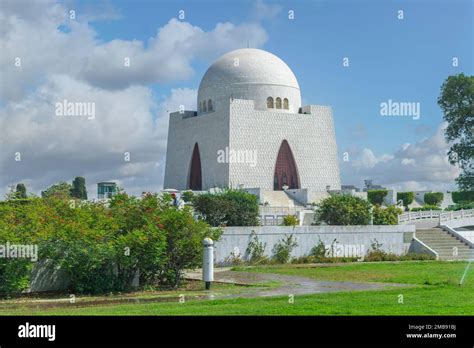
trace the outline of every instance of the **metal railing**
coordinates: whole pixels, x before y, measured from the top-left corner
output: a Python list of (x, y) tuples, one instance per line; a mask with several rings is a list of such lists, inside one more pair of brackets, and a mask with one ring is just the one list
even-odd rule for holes
[(465, 218), (470, 217), (474, 217), (474, 209), (465, 210), (462, 209), (458, 211), (450, 211), (432, 210), (426, 211), (408, 212), (398, 215), (398, 224), (402, 223), (412, 221), (427, 219), (438, 218), (440, 223), (451, 220)]

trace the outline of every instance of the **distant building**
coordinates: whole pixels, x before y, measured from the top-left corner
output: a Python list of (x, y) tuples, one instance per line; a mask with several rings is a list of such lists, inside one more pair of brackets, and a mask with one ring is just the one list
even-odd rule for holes
[(354, 190), (356, 192), (360, 192), (360, 188), (359, 188), (354, 185), (341, 185), (341, 190), (345, 191), (350, 190)]
[(97, 195), (98, 199), (106, 199), (110, 198), (115, 194), (117, 193), (117, 186), (115, 182), (101, 182), (97, 184), (98, 188), (98, 190)]
[(370, 190), (386, 190), (386, 188), (380, 185), (374, 184), (373, 184), (372, 180), (364, 180), (365, 186), (363, 190), (365, 192), (369, 191)]

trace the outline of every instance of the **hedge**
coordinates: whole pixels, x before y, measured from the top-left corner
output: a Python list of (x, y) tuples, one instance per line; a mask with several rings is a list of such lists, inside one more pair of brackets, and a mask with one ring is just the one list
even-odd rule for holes
[(439, 206), (443, 200), (444, 196), (442, 192), (434, 192), (430, 193), (425, 193), (424, 198), (424, 202), (426, 205), (430, 205)]
[(455, 191), (453, 192), (452, 193), (452, 199), (454, 203), (470, 202), (474, 202), (474, 191)]
[(385, 198), (388, 192), (387, 190), (369, 190), (367, 193), (367, 197), (369, 201), (370, 202), (375, 205), (382, 205)]
[(403, 206), (408, 207), (412, 202), (413, 204), (414, 198), (415, 196), (413, 192), (398, 192), (397, 195), (397, 202), (401, 200), (403, 201)]

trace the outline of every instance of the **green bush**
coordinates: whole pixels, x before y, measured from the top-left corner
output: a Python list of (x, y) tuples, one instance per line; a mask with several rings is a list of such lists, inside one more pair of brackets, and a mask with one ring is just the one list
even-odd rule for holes
[(255, 232), (252, 231), (250, 236), (248, 245), (245, 253), (247, 261), (251, 264), (260, 264), (265, 263), (268, 261), (265, 253), (266, 243), (260, 242)]
[(394, 206), (390, 206), (386, 208), (383, 208), (379, 206), (375, 205), (372, 212), (373, 216), (373, 225), (398, 225), (398, 215), (402, 214), (402, 210)]
[(272, 250), (273, 254), (273, 260), (277, 263), (283, 264), (289, 262), (293, 249), (298, 245), (293, 235), (285, 235), (285, 237), (275, 244)]
[(474, 202), (474, 191), (455, 191), (453, 192), (452, 193), (452, 199), (454, 203), (458, 203), (467, 202), (469, 203)]
[(371, 248), (369, 249), (367, 254), (364, 258), (364, 262), (393, 261), (400, 261), (423, 260), (433, 260), (436, 258), (432, 255), (417, 253), (409, 253), (405, 255), (399, 255), (392, 253), (387, 253), (381, 249), (382, 245), (375, 239), (371, 242)]
[(368, 190), (367, 195), (367, 197), (368, 201), (375, 205), (382, 205), (385, 198), (388, 192), (387, 190)]
[(212, 229), (203, 221), (195, 221), (190, 212), (188, 207), (184, 209), (166, 209), (161, 215), (160, 221), (164, 229), (166, 240), (166, 244), (165, 263), (160, 275), (161, 283), (174, 287), (178, 287), (186, 269), (195, 268), (202, 264), (202, 242), (204, 238), (209, 237), (217, 242), (222, 232), (220, 229)]
[(299, 221), (296, 216), (292, 215), (288, 215), (283, 218), (283, 222), (282, 225), (285, 226), (295, 226), (299, 225)]
[(217, 194), (207, 193), (195, 196), (193, 200), (194, 209), (200, 214), (202, 219), (212, 226), (258, 226), (258, 222), (259, 210), (258, 197), (254, 195), (242, 190), (227, 189), (222, 192)]
[(189, 203), (187, 202), (192, 202), (194, 195), (193, 191), (184, 191), (181, 196), (181, 198), (184, 202)]
[(368, 225), (371, 220), (371, 204), (367, 201), (361, 198), (347, 195), (342, 195), (338, 196), (333, 196), (323, 200), (320, 204), (317, 205), (317, 209), (315, 217), (317, 223), (324, 222), (329, 225)]
[(433, 205), (424, 205), (421, 207), (416, 207), (409, 210), (412, 212), (422, 211), (437, 210), (441, 210), (441, 208), (437, 206)]
[(414, 199), (415, 196), (413, 192), (398, 192), (397, 195), (397, 202), (401, 200), (403, 203), (403, 205), (407, 211), (409, 205), (412, 203), (413, 203)]
[(462, 209), (466, 210), (467, 209), (474, 209), (474, 202), (467, 203), (462, 202), (457, 204), (448, 206), (445, 210), (450, 211), (457, 211)]
[[(17, 204), (13, 201), (7, 201), (0, 205), (0, 243), (38, 244), (39, 260), (49, 260), (52, 267), (59, 267), (64, 271), (69, 281), (69, 293), (104, 293), (129, 290), (134, 277), (139, 272), (141, 285), (146, 286), (162, 285), (176, 287), (182, 278), (184, 269), (199, 266), (202, 260), (202, 241), (206, 236), (218, 240), (221, 233), (220, 229), (211, 229), (209, 225), (202, 221), (195, 221), (189, 208), (179, 209), (173, 206), (168, 195), (162, 196), (148, 194), (139, 199), (121, 192), (113, 196), (108, 204), (102, 202), (70, 201), (64, 197), (52, 195), (47, 199), (31, 198), (28, 204)], [(32, 262), (6, 259), (0, 261), (0, 292), (7, 293), (20, 292), (28, 286)]]
[(313, 247), (310, 252), (309, 255), (315, 259), (321, 259), (325, 257), (326, 255), (326, 248), (324, 242), (319, 238), (318, 244)]
[(424, 198), (424, 203), (427, 205), (439, 206), (443, 200), (444, 196), (442, 192), (434, 192), (432, 193), (425, 193)]

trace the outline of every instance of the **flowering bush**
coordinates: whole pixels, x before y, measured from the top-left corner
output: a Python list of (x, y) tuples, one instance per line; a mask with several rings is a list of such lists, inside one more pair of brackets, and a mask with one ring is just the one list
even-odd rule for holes
[[(46, 199), (34, 198), (25, 204), (16, 204), (15, 200), (0, 202), (0, 244), (10, 243), (33, 244), (38, 245), (39, 259), (48, 259), (53, 267), (60, 267), (69, 279), (69, 291), (76, 293), (104, 293), (112, 291), (126, 291), (130, 289), (134, 277), (139, 274), (141, 285), (163, 285), (178, 286), (185, 268), (191, 268), (200, 264), (202, 249), (201, 243), (203, 238), (210, 237), (216, 240), (220, 237), (220, 230), (210, 228), (204, 221), (195, 221), (189, 209), (179, 210), (173, 206), (168, 195), (161, 197), (155, 194), (148, 194), (139, 199), (120, 191), (108, 203), (72, 200), (61, 197), (50, 197)], [(7, 259), (0, 259), (0, 292), (7, 293), (21, 291), (28, 287), (32, 264), (31, 260)]]

